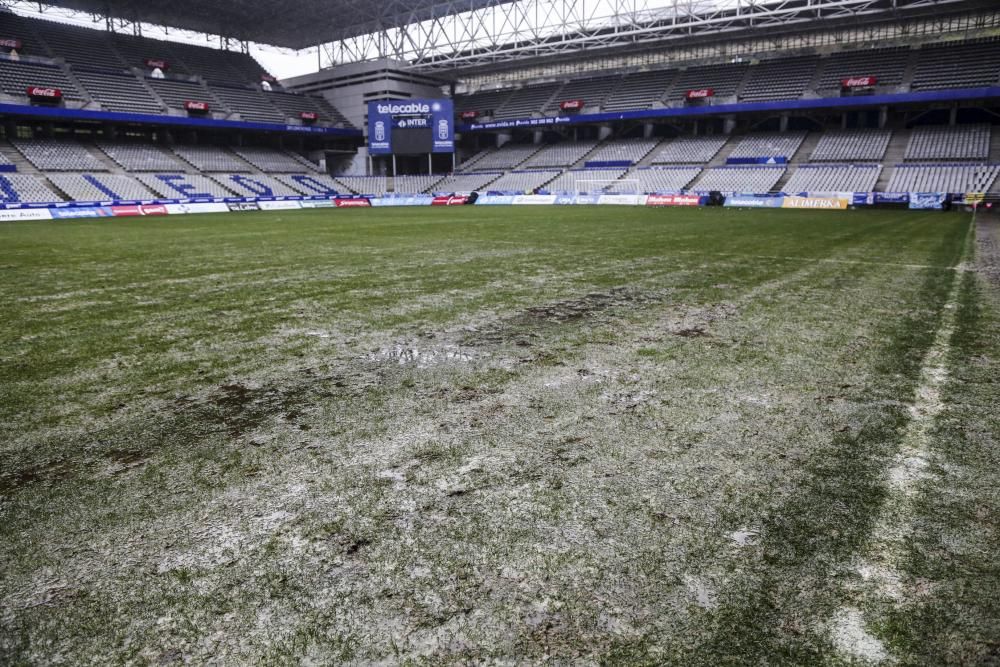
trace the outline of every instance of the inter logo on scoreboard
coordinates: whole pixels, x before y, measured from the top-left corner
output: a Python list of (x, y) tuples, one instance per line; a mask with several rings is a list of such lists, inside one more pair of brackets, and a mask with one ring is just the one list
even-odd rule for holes
[(368, 148), (371, 155), (430, 153), (454, 153), (454, 109), (452, 101), (448, 99), (432, 100), (412, 99), (370, 102), (368, 106)]

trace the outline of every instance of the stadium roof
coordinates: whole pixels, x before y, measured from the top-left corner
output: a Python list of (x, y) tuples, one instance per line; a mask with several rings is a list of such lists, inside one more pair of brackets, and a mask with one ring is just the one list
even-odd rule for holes
[[(145, 0), (44, 0), (43, 4), (136, 22), (140, 22), (210, 34), (221, 35), (273, 46), (300, 49), (327, 42), (359, 36), (452, 14), (456, 3), (436, 0), (167, 0), (160, 2)], [(514, 1), (509, 0), (463, 0), (463, 12)]]

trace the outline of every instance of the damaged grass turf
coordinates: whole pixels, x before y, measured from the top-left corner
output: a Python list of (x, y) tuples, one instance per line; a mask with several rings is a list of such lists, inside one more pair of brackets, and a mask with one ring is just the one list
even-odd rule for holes
[[(995, 488), (997, 309), (987, 271), (954, 273), (969, 223), (965, 215), (864, 212), (551, 210), (539, 211), (378, 211), (192, 218), (163, 221), (8, 225), (1, 228), (4, 271), (0, 394), (0, 658), (5, 662), (379, 662), (582, 661), (694, 664), (843, 662), (842, 643), (869, 647), (867, 656), (906, 663), (990, 662), (997, 634)], [(922, 594), (897, 607), (870, 609), (857, 597), (852, 563), (877, 518), (924, 359), (955, 277), (963, 281), (944, 409), (934, 436), (934, 478), (917, 492), (913, 552), (900, 560), (900, 577)]]

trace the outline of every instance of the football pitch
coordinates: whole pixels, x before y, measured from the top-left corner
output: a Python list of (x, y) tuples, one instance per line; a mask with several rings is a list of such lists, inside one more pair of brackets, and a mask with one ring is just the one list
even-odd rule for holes
[(766, 211), (587, 207), (342, 210), (0, 225), (0, 664), (338, 664), (781, 664), (996, 664), (1000, 659), (1000, 236), (996, 222), (964, 213)]

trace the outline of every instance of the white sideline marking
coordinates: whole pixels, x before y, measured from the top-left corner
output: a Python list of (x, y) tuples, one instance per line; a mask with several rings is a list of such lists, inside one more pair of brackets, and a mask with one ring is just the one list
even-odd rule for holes
[(758, 259), (766, 259), (788, 261), (795, 261), (852, 265), (896, 267), (918, 270), (931, 269), (960, 273), (976, 270), (972, 267), (967, 266), (964, 262), (960, 262), (954, 266), (948, 266), (877, 261), (797, 256), (717, 252), (689, 251), (678, 250), (673, 252), (677, 254), (694, 254), (692, 255)]
[[(887, 474), (888, 495), (868, 542), (867, 554), (856, 563), (856, 569), (866, 586), (861, 595), (896, 604), (905, 602), (908, 592), (902, 578), (900, 564), (913, 524), (913, 499), (920, 483), (933, 475), (928, 470), (931, 462), (930, 441), (936, 419), (945, 407), (940, 394), (949, 377), (947, 362), (955, 329), (961, 283), (959, 272), (965, 270), (964, 260), (956, 266), (950, 290), (935, 337), (923, 361), (913, 404), (909, 408), (911, 418), (902, 436), (900, 448)], [(843, 607), (834, 615), (831, 639), (839, 650), (847, 656), (877, 664), (894, 661), (880, 641), (866, 631), (863, 613), (852, 607)], [(967, 249), (969, 241), (967, 236), (964, 242)], [(970, 227), (970, 235), (975, 228), (974, 223)]]

